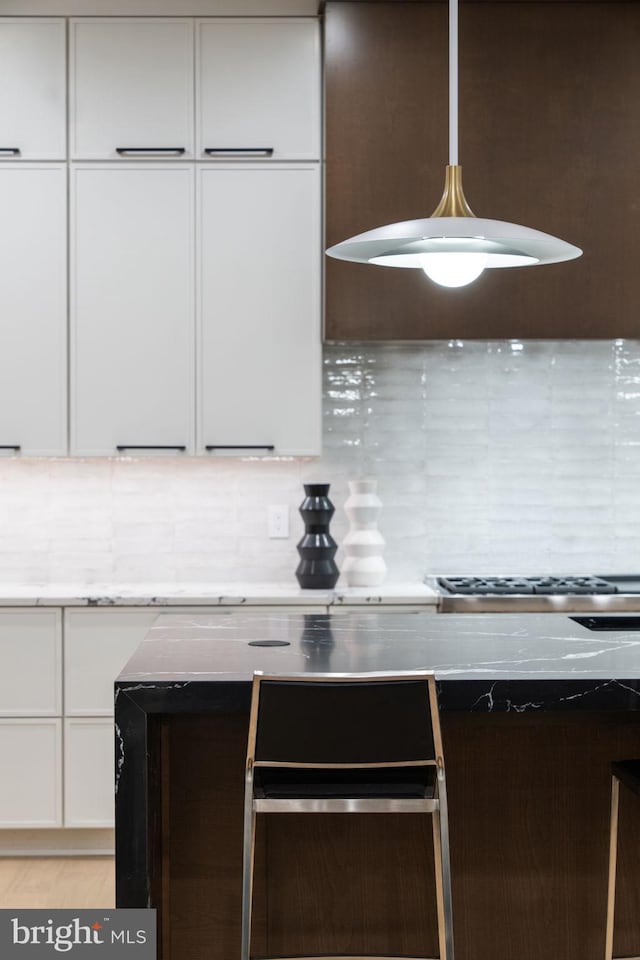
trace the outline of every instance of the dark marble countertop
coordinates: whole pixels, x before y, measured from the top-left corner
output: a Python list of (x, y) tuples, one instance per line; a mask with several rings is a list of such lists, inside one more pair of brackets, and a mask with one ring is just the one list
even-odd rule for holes
[[(549, 614), (468, 614), (435, 616), (421, 613), (260, 614), (219, 610), (205, 615), (160, 617), (117, 679), (116, 694), (144, 690), (161, 692), (170, 712), (173, 689), (177, 709), (180, 691), (191, 685), (190, 699), (195, 702), (226, 690), (225, 704), (232, 686), (247, 688), (254, 669), (277, 673), (394, 671), (424, 668), (435, 670), (443, 709), (498, 711), (589, 709), (640, 710), (640, 618), (612, 617), (611, 629), (595, 632), (568, 616)], [(254, 646), (255, 641), (284, 641), (286, 645)]]

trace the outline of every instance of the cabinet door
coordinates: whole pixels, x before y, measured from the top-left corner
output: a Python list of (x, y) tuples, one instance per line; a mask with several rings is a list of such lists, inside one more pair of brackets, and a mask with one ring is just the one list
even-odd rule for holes
[(61, 719), (42, 720), (31, 718), (22, 720), (0, 719), (0, 767), (2, 771), (2, 788), (0, 792), (0, 827), (27, 828), (57, 827), (62, 825), (61, 736)]
[(54, 716), (61, 713), (61, 668), (62, 646), (61, 610), (47, 610), (1, 611), (0, 617), (0, 716)]
[(121, 609), (93, 610), (65, 610), (65, 716), (81, 716), (86, 715), (113, 716), (114, 681), (138, 645), (143, 640), (159, 613), (158, 609), (149, 608), (134, 610)]
[(3, 360), (0, 382), (0, 454), (11, 454), (17, 446), (25, 454), (57, 455), (66, 453), (67, 390), (66, 331), (67, 296), (66, 235), (66, 171), (63, 164), (0, 164), (0, 206), (2, 221), (0, 236), (0, 262), (2, 266), (2, 280), (0, 284), (0, 344)]
[(257, 151), (257, 157), (269, 149), (275, 159), (311, 160), (320, 158), (320, 50), (319, 27), (317, 20), (259, 19), (239, 20), (202, 20), (197, 23), (197, 82), (198, 156), (226, 157), (224, 151)]
[(266, 453), (271, 446), (276, 454), (313, 455), (320, 452), (321, 376), (320, 325), (320, 175), (318, 166), (254, 166), (242, 164), (235, 167), (204, 166), (199, 169), (199, 265), (198, 269), (200, 449), (213, 454), (228, 452), (223, 447), (263, 448), (254, 452)]
[(22, 159), (64, 159), (66, 155), (66, 46), (65, 23), (64, 19), (16, 18), (1, 18), (0, 23), (0, 158), (18, 156)]
[(112, 827), (114, 820), (114, 725), (112, 720), (85, 718), (64, 721), (64, 827)]
[(189, 165), (79, 165), (72, 171), (72, 376), (72, 451), (77, 454), (113, 455), (118, 452), (136, 454), (146, 447), (151, 454), (193, 449), (193, 368), (194, 314), (193, 309), (194, 237), (193, 168)]
[(174, 155), (180, 150), (185, 158), (193, 155), (193, 21), (185, 19), (137, 18), (73, 19), (70, 25), (70, 141), (71, 157), (79, 159), (118, 158), (123, 150), (149, 155)]

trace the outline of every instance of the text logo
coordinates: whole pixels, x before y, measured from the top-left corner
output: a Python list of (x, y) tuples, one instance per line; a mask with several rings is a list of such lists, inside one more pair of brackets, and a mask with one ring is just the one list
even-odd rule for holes
[(10, 910), (0, 910), (0, 957), (4, 960), (42, 960), (63, 955), (75, 960), (114, 960), (125, 956), (131, 960), (156, 960), (156, 911), (151, 909), (114, 909), (109, 911), (91, 910)]

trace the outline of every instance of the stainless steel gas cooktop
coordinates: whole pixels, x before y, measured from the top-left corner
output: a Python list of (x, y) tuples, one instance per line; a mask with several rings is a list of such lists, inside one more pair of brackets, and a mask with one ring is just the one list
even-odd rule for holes
[(427, 578), (427, 582), (439, 592), (441, 598), (439, 608), (443, 612), (487, 612), (512, 611), (534, 612), (585, 611), (602, 610), (609, 611), (640, 610), (640, 575), (590, 575), (540, 576), (443, 576)]
[(452, 594), (493, 595), (518, 594), (609, 594), (618, 592), (617, 585), (605, 579), (595, 576), (567, 576), (563, 577), (549, 576), (526, 576), (470, 577), (438, 577), (438, 583), (443, 589)]

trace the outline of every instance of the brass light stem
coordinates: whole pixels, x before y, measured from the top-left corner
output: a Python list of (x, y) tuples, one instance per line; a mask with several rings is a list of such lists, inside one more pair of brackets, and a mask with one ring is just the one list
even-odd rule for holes
[(444, 217), (475, 217), (465, 197), (462, 185), (462, 167), (458, 165), (448, 165), (446, 169), (444, 190), (441, 200), (431, 216), (435, 218)]

